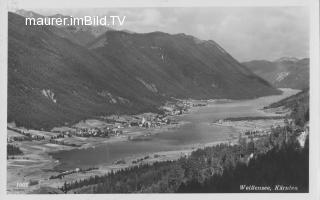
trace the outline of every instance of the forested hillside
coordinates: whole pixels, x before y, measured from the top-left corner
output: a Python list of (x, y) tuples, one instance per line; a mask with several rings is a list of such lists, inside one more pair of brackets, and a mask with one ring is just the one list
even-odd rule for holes
[(191, 98), (200, 99), (223, 98), (247, 99), (266, 95), (279, 94), (278, 90), (243, 66), (213, 41), (203, 41), (193, 37), (182, 34), (171, 35), (166, 33), (157, 32), (145, 34), (138, 34), (119, 31), (107, 31), (86, 47), (73, 40), (75, 32), (67, 30), (63, 27), (51, 26), (37, 26), (25, 25), (24, 17), (9, 12), (8, 36), (8, 122), (15, 122), (17, 126), (36, 129), (49, 129), (58, 126), (71, 124), (88, 118), (113, 114), (127, 114), (147, 112), (157, 112), (159, 107), (172, 98)]

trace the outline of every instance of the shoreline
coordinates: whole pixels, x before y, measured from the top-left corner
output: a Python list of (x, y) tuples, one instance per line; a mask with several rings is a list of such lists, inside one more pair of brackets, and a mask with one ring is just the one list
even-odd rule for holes
[[(90, 137), (86, 138), (75, 137), (69, 140), (74, 139), (77, 143), (82, 144), (81, 147), (72, 147), (55, 144), (44, 144), (44, 142), (30, 142), (27, 152), (23, 149), (27, 154), (20, 156), (21, 158), (29, 156), (29, 163), (26, 164), (26, 159), (7, 160), (7, 168), (8, 172), (7, 179), (7, 193), (30, 193), (42, 187), (48, 187), (53, 189), (61, 186), (65, 181), (69, 182), (74, 180), (87, 178), (96, 175), (103, 175), (112, 170), (117, 170), (133, 166), (142, 163), (142, 164), (165, 161), (166, 160), (174, 160), (178, 159), (182, 156), (188, 156), (194, 150), (208, 146), (213, 146), (218, 144), (231, 142), (235, 143), (237, 139), (231, 138), (227, 140), (217, 141), (206, 143), (194, 143), (177, 150), (163, 151), (151, 153), (143, 153), (123, 158), (124, 162), (123, 164), (104, 164), (98, 165), (99, 169), (92, 170), (84, 173), (78, 173), (65, 176), (63, 179), (58, 179), (49, 180), (48, 178), (52, 175), (57, 175), (58, 172), (53, 169), (60, 163), (49, 154), (56, 152), (65, 150), (93, 148), (97, 146), (116, 142), (127, 141), (129, 135), (141, 136), (150, 131), (152, 135), (167, 131), (171, 129), (178, 128), (189, 122), (179, 121), (180, 123), (156, 128), (133, 131), (124, 132), (123, 136), (107, 138), (94, 138)], [(39, 184), (31, 186), (27, 188), (17, 188), (15, 183), (24, 180), (40, 179)], [(221, 126), (230, 126), (235, 128), (235, 132), (239, 132), (239, 121), (231, 124), (224, 124)], [(188, 113), (191, 114), (199, 109), (198, 107), (192, 107)], [(256, 125), (248, 124), (247, 121), (241, 121), (242, 125), (247, 125), (252, 128)], [(211, 125), (220, 126), (220, 124), (211, 123)], [(34, 131), (38, 133), (42, 131)], [(137, 163), (133, 164), (134, 160)], [(257, 123), (259, 120), (255, 120)], [(23, 164), (19, 164), (20, 161)], [(262, 108), (257, 108), (258, 110)], [(36, 163), (35, 165), (31, 163)]]
[[(168, 131), (182, 126), (188, 122), (183, 121), (179, 121), (179, 123), (156, 128), (139, 130), (139, 131), (126, 132), (122, 136), (106, 138), (82, 137), (73, 137), (72, 140), (77, 140), (77, 144), (83, 143), (80, 147), (74, 147), (49, 143), (46, 141), (22, 141), (19, 146), (24, 153), (23, 155), (11, 156), (16, 159), (7, 159), (7, 193), (10, 194), (30, 193), (42, 187), (51, 187), (56, 188), (61, 186), (66, 180), (70, 181), (75, 180), (68, 175), (62, 180), (49, 180), (49, 177), (61, 173), (55, 169), (59, 164), (59, 160), (54, 159), (51, 154), (67, 150), (94, 148), (109, 143), (123, 142), (128, 141), (128, 135), (141, 136), (145, 135), (147, 131), (153, 135)], [(117, 165), (103, 164), (98, 166), (99, 169), (90, 171), (87, 173), (81, 174), (80, 178), (87, 178), (93, 175), (103, 175), (112, 169), (114, 170), (122, 168)], [(39, 184), (26, 187), (17, 187), (18, 183), (26, 183), (32, 180), (39, 180)], [(32, 130), (31, 133), (39, 132), (35, 130)], [(136, 155), (134, 157), (138, 158), (140, 156)], [(135, 158), (131, 158), (132, 161)], [(130, 165), (124, 166), (129, 167)]]
[[(130, 156), (120, 159), (125, 162), (122, 164), (105, 164), (97, 165), (98, 169), (96, 169), (83, 173), (75, 173), (68, 175), (64, 176), (63, 179), (48, 179), (50, 176), (60, 174), (54, 168), (60, 164), (50, 155), (51, 153), (63, 150), (82, 149), (94, 147), (97, 144), (89, 143), (78, 148), (67, 148), (55, 150), (38, 154), (39, 157), (46, 158), (37, 167), (41, 168), (41, 172), (43, 178), (38, 185), (30, 187), (26, 190), (19, 192), (13, 187), (15, 186), (11, 184), (11, 191), (8, 184), (7, 192), (20, 193), (31, 193), (35, 191), (40, 189), (40, 184), (42, 188), (43, 187), (48, 187), (54, 189), (62, 186), (65, 181), (68, 182), (86, 178), (97, 175), (103, 175), (111, 171), (115, 171), (134, 166), (141, 164), (151, 164), (155, 162), (159, 162), (171, 160), (176, 160), (184, 156), (188, 156), (194, 151), (198, 149), (202, 149), (206, 147), (213, 146), (221, 144), (229, 143), (236, 144), (238, 139), (232, 138), (230, 136), (230, 139), (205, 143), (196, 143), (188, 145), (178, 150), (162, 151), (150, 153), (143, 153)], [(97, 145), (102, 145), (106, 143), (124, 141), (128, 138), (116, 138), (113, 140), (105, 141)], [(227, 125), (239, 130), (237, 123), (232, 125)], [(47, 173), (43, 174), (43, 169), (50, 169)], [(9, 169), (10, 164), (8, 164)], [(139, 161), (135, 163), (135, 161)]]

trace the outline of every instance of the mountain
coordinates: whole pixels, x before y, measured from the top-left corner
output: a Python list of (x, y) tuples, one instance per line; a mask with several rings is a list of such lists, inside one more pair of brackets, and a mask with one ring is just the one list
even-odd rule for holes
[(309, 58), (300, 59), (289, 57), (284, 57), (274, 61), (258, 60), (242, 63), (242, 64), (246, 66), (256, 74), (269, 82), (276, 87), (280, 88), (284, 88), (303, 89), (309, 87)]
[(86, 47), (71, 40), (65, 36), (66, 32), (58, 26), (25, 26), (23, 17), (13, 13), (9, 13), (8, 20), (8, 122), (14, 121), (19, 126), (38, 129), (47, 129), (67, 123), (71, 124), (80, 120), (95, 116), (122, 113), (156, 112), (161, 105), (172, 97), (201, 99), (216, 98), (232, 98), (237, 99), (250, 98), (281, 93), (268, 83), (254, 74), (234, 59), (216, 43), (212, 41), (203, 41), (183, 34), (171, 35), (159, 32), (140, 34), (115, 31), (108, 31)]
[(300, 60), (294, 57), (282, 57), (274, 61), (277, 62), (296, 62)]
[(106, 60), (102, 61), (94, 53), (82, 46), (72, 42), (66, 38), (60, 36), (61, 30), (54, 26), (25, 26), (23, 18), (13, 13), (9, 13), (8, 36), (8, 121), (15, 121), (18, 126), (23, 126), (33, 128), (50, 128), (68, 122), (74, 122), (87, 117), (114, 113), (155, 111), (159, 104), (164, 103), (164, 98), (145, 89), (145, 86), (130, 76), (126, 76), (110, 62)]
[[(217, 44), (213, 41), (203, 41), (191, 36), (180, 34), (172, 35), (161, 32), (155, 32), (143, 34), (131, 33), (119, 31), (108, 31), (89, 44), (88, 48), (100, 55), (102, 59), (106, 58), (116, 65), (118, 69), (128, 73), (133, 77), (140, 81), (142, 79), (147, 83), (155, 86), (156, 90), (167, 95), (182, 98), (232, 98), (236, 99), (251, 98), (275, 92), (275, 90), (267, 83), (238, 62)], [(164, 79), (167, 84), (162, 84)], [(253, 86), (257, 83), (257, 87)]]

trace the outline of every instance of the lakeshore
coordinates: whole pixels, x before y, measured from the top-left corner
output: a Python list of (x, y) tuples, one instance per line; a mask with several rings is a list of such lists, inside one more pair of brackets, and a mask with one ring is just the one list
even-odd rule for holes
[[(60, 179), (49, 179), (49, 177), (57, 175), (65, 171), (59, 169), (60, 161), (52, 157), (51, 154), (58, 151), (68, 151), (80, 149), (84, 150), (89, 149), (95, 149), (107, 144), (117, 144), (121, 142), (125, 144), (130, 143), (129, 136), (136, 137), (142, 137), (144, 144), (149, 142), (148, 140), (144, 141), (144, 137), (148, 138), (161, 137), (164, 135), (172, 135), (181, 128), (190, 124), (189, 118), (193, 115), (197, 115), (207, 109), (214, 106), (219, 110), (224, 108), (221, 104), (209, 101), (208, 105), (199, 107), (193, 107), (185, 114), (173, 116), (178, 123), (170, 124), (159, 127), (132, 127), (122, 128), (122, 134), (116, 135), (112, 137), (105, 138), (101, 137), (82, 137), (74, 135), (70, 137), (58, 138), (57, 141), (63, 141), (67, 144), (75, 144), (80, 146), (76, 147), (58, 144), (48, 143), (51, 137), (56, 137), (61, 133), (57, 132), (51, 132), (31, 130), (29, 132), (33, 135), (38, 135), (45, 138), (44, 140), (30, 141), (24, 141), (19, 144), (24, 154), (8, 160), (8, 193), (28, 193), (37, 190), (41, 187), (51, 187), (55, 188), (60, 187), (66, 181), (68, 182), (89, 177), (95, 175), (102, 175), (112, 170), (116, 170), (136, 165), (161, 161), (178, 159), (182, 156), (188, 156), (193, 150), (207, 146), (212, 146), (221, 143), (236, 142), (236, 137), (239, 131), (254, 129), (258, 127), (261, 129), (271, 128), (268, 126), (277, 123), (281, 124), (281, 119), (274, 119), (266, 120), (262, 122), (258, 120), (250, 121), (246, 120), (229, 122), (226, 124), (218, 125), (211, 122), (199, 122), (205, 124), (206, 128), (212, 126), (216, 127), (221, 126), (225, 126), (229, 132), (234, 132), (234, 135), (226, 135), (217, 139), (217, 141), (209, 141), (201, 140), (185, 144), (177, 149), (173, 150), (167, 150), (151, 152), (140, 152), (136, 154), (122, 157), (110, 163), (105, 163), (97, 164), (98, 169), (82, 172), (77, 172), (66, 175)], [(31, 182), (29, 180), (35, 180), (39, 183), (26, 187), (17, 187), (17, 183)], [(260, 104), (253, 108), (257, 113), (265, 112), (260, 110)], [(90, 120), (90, 125), (97, 126), (97, 121)], [(8, 131), (8, 135), (13, 135), (18, 134), (13, 131)], [(224, 115), (222, 114), (217, 117), (224, 120)], [(235, 107), (235, 103), (231, 101), (230, 105)], [(243, 101), (242, 105), (246, 105), (247, 101)], [(268, 113), (268, 115), (273, 115), (276, 113)], [(82, 128), (85, 123), (81, 122)], [(223, 102), (224, 107), (227, 104)], [(263, 125), (261, 128), (258, 124)], [(77, 169), (73, 168), (68, 171)], [(287, 95), (295, 93), (295, 91)]]

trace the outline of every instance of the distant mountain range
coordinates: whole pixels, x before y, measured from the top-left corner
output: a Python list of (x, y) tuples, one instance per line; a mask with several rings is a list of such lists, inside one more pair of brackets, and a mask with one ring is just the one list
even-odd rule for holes
[(263, 78), (269, 82), (273, 85), (278, 88), (287, 88), (300, 89), (304, 89), (309, 87), (309, 58), (299, 59), (291, 57), (284, 57), (274, 61), (257, 60), (241, 63), (244, 65), (254, 72), (254, 73)]
[(8, 122), (14, 121), (19, 126), (23, 126), (28, 128), (47, 129), (67, 123), (73, 123), (86, 118), (117, 113), (135, 113), (151, 111), (157, 112), (160, 105), (173, 97), (201, 99), (222, 98), (244, 99), (281, 93), (267, 82), (250, 71), (236, 60), (214, 41), (205, 41), (183, 34), (172, 35), (160, 32), (141, 34), (109, 30), (98, 36), (88, 36), (85, 43), (80, 43), (76, 32), (68, 31), (67, 27), (47, 26), (26, 26), (24, 17), (9, 12), (8, 33)]

